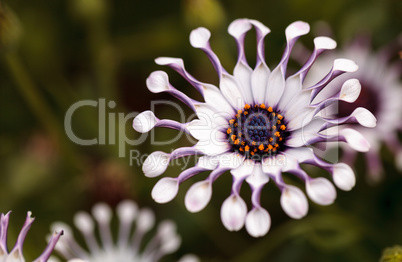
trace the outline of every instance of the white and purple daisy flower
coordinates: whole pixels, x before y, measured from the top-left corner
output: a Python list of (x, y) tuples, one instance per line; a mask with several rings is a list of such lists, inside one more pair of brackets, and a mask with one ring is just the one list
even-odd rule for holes
[[(355, 185), (355, 177), (351, 168), (343, 163), (329, 163), (319, 158), (311, 145), (321, 142), (346, 142), (354, 150), (366, 152), (370, 146), (366, 139), (358, 132), (350, 127), (339, 132), (329, 132), (339, 125), (357, 123), (369, 127), (376, 126), (376, 118), (367, 110), (360, 107), (347, 117), (329, 119), (321, 116), (320, 112), (328, 106), (339, 101), (354, 102), (359, 95), (361, 87), (358, 80), (352, 79), (345, 81), (340, 91), (319, 103), (311, 103), (314, 99), (333, 79), (346, 72), (354, 72), (359, 68), (353, 61), (346, 59), (337, 59), (333, 61), (332, 68), (323, 79), (308, 87), (303, 86), (304, 79), (317, 58), (324, 50), (336, 48), (336, 42), (328, 37), (318, 37), (314, 39), (315, 49), (307, 61), (297, 73), (287, 77), (286, 70), (291, 51), (297, 39), (309, 32), (309, 24), (299, 21), (288, 26), (285, 32), (287, 43), (282, 59), (276, 68), (271, 71), (265, 62), (264, 38), (271, 31), (259, 21), (247, 19), (241, 19), (233, 21), (228, 30), (235, 39), (238, 47), (238, 59), (233, 74), (228, 73), (222, 66), (217, 56), (212, 50), (209, 43), (211, 33), (205, 28), (199, 28), (192, 31), (190, 37), (191, 46), (203, 50), (212, 63), (219, 76), (219, 87), (198, 81), (185, 70), (182, 59), (161, 57), (156, 59), (157, 64), (170, 66), (187, 80), (203, 96), (205, 103), (190, 98), (170, 84), (166, 73), (162, 71), (152, 72), (147, 81), (147, 88), (153, 93), (167, 92), (179, 99), (193, 110), (199, 118), (187, 123), (181, 123), (171, 120), (159, 119), (150, 111), (143, 112), (134, 119), (133, 126), (138, 132), (145, 133), (156, 127), (165, 127), (180, 130), (191, 135), (199, 141), (192, 147), (179, 148), (170, 153), (157, 151), (152, 153), (143, 164), (143, 171), (147, 177), (156, 177), (165, 172), (170, 161), (181, 157), (202, 154), (195, 166), (184, 171), (175, 178), (167, 177), (160, 179), (152, 190), (152, 196), (156, 202), (163, 203), (170, 201), (176, 196), (180, 184), (196, 174), (205, 171), (212, 171), (206, 180), (195, 183), (188, 191), (185, 197), (186, 208), (191, 212), (197, 212), (203, 209), (211, 199), (213, 182), (226, 171), (230, 171), (233, 177), (232, 193), (224, 202), (221, 209), (221, 218), (225, 227), (232, 231), (239, 230), (245, 225), (249, 234), (255, 237), (264, 236), (269, 230), (271, 222), (269, 213), (260, 204), (261, 189), (271, 180), (275, 183), (281, 192), (281, 207), (291, 217), (297, 219), (304, 217), (308, 211), (308, 202), (302, 190), (295, 186), (284, 183), (282, 172), (292, 173), (304, 181), (307, 194), (311, 200), (321, 205), (330, 205), (336, 197), (336, 191), (332, 183), (324, 177), (312, 178), (300, 167), (300, 163), (314, 165), (329, 171), (335, 184), (342, 190), (349, 190)], [(257, 35), (257, 58), (256, 65), (253, 70), (246, 61), (244, 42), (246, 33), (254, 27)], [(240, 195), (240, 189), (245, 180), (252, 189), (252, 209), (247, 212), (247, 205)]]
[[(1, 213), (0, 222), (0, 261), (5, 262), (26, 262), (22, 252), (24, 241), (29, 230), (35, 218), (31, 217), (32, 213), (27, 211), (27, 216), (24, 224), (19, 234), (15, 245), (13, 249), (9, 252), (7, 246), (7, 233), (9, 221), (10, 211), (6, 214)], [(56, 232), (52, 235), (46, 248), (40, 256), (32, 262), (47, 262), (56, 244), (60, 237), (63, 233), (63, 231), (59, 231), (59, 233)]]
[[(359, 37), (330, 55), (324, 56), (313, 66), (306, 83), (313, 83), (325, 73), (326, 64), (336, 56), (342, 56), (351, 58), (360, 66), (359, 70), (349, 75), (359, 80), (363, 88), (358, 99), (352, 104), (341, 102), (335, 106), (333, 110), (329, 110), (326, 112), (336, 114), (340, 117), (347, 116), (358, 107), (364, 107), (370, 110), (378, 120), (376, 128), (367, 128), (359, 126), (353, 127), (367, 138), (371, 146), (370, 151), (366, 154), (368, 179), (374, 182), (378, 181), (383, 175), (383, 168), (380, 153), (381, 146), (385, 143), (387, 146), (396, 157), (395, 161), (399, 169), (402, 170), (402, 145), (398, 138), (398, 131), (402, 130), (402, 104), (400, 101), (402, 97), (401, 66), (401, 61), (391, 63), (392, 54), (396, 55), (396, 48), (389, 46), (384, 48), (376, 53), (372, 49), (368, 38)], [(344, 146), (344, 161), (349, 164), (354, 164), (357, 155), (357, 152)], [(345, 80), (345, 76), (341, 76), (329, 84), (328, 87), (336, 92)]]
[[(70, 262), (77, 262), (81, 261), (90, 262), (154, 262), (158, 261), (163, 257), (176, 251), (179, 247), (181, 243), (181, 239), (176, 230), (176, 226), (173, 222), (166, 220), (159, 223), (156, 233), (147, 244), (143, 244), (143, 237), (155, 226), (155, 216), (151, 209), (145, 208), (139, 209), (136, 203), (130, 200), (126, 200), (119, 203), (116, 209), (117, 216), (119, 221), (118, 235), (116, 241), (114, 240), (111, 225), (113, 217), (113, 212), (107, 204), (103, 203), (99, 203), (94, 206), (92, 210), (93, 219), (91, 215), (83, 211), (76, 214), (74, 218), (75, 225), (83, 235), (88, 251), (81, 247), (75, 239), (71, 228), (66, 224), (61, 222), (57, 222), (52, 225), (53, 229), (63, 228), (65, 233), (64, 237), (58, 242), (55, 248), (61, 255)], [(189, 254), (182, 257), (180, 262), (199, 262), (197, 257)], [(98, 226), (100, 238), (100, 243), (97, 239), (94, 218)], [(53, 261), (58, 261), (55, 257)]]

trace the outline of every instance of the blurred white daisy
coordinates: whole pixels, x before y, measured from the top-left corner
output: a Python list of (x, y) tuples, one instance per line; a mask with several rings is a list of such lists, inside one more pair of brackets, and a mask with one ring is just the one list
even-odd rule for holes
[[(134, 119), (133, 124), (134, 129), (142, 133), (150, 131), (153, 127), (165, 127), (179, 130), (190, 134), (199, 141), (192, 147), (179, 148), (170, 153), (157, 151), (152, 153), (143, 164), (143, 170), (146, 176), (155, 177), (164, 173), (170, 161), (185, 156), (202, 154), (196, 166), (189, 168), (174, 178), (168, 177), (160, 179), (154, 187), (152, 193), (154, 200), (160, 203), (168, 202), (176, 196), (180, 184), (189, 178), (203, 171), (212, 171), (206, 180), (195, 183), (188, 191), (185, 197), (185, 205), (190, 212), (197, 212), (203, 209), (211, 199), (213, 182), (226, 171), (230, 171), (233, 176), (232, 193), (224, 202), (221, 209), (221, 218), (224, 225), (229, 231), (239, 230), (245, 225), (248, 232), (255, 237), (263, 236), (268, 232), (271, 222), (269, 213), (260, 205), (260, 196), (262, 188), (271, 179), (282, 192), (280, 201), (283, 209), (290, 217), (298, 219), (306, 215), (308, 210), (308, 202), (303, 192), (298, 187), (284, 183), (282, 172), (292, 173), (304, 181), (308, 196), (315, 202), (321, 205), (330, 205), (336, 197), (336, 190), (330, 181), (323, 177), (311, 178), (298, 164), (302, 163), (311, 164), (325, 169), (331, 174), (336, 185), (343, 190), (350, 190), (355, 184), (354, 174), (350, 167), (343, 163), (327, 163), (316, 156), (311, 145), (320, 142), (345, 142), (355, 150), (366, 152), (369, 148), (369, 143), (361, 134), (352, 128), (344, 129), (340, 133), (327, 131), (342, 124), (355, 123), (370, 127), (376, 126), (376, 119), (367, 109), (359, 108), (347, 117), (328, 119), (320, 116), (320, 112), (328, 106), (340, 100), (352, 103), (357, 99), (361, 87), (358, 80), (352, 79), (345, 81), (340, 91), (319, 103), (312, 103), (315, 97), (336, 77), (346, 72), (354, 72), (359, 68), (353, 61), (346, 59), (336, 59), (332, 64), (332, 68), (324, 78), (309, 87), (302, 87), (305, 77), (316, 59), (323, 51), (337, 47), (335, 41), (327, 37), (318, 37), (314, 39), (315, 49), (307, 61), (297, 73), (287, 77), (286, 70), (291, 51), (297, 39), (309, 32), (309, 24), (299, 21), (288, 26), (285, 33), (287, 42), (283, 56), (277, 67), (271, 71), (265, 62), (264, 47), (264, 38), (271, 31), (257, 20), (241, 19), (234, 21), (229, 27), (228, 32), (235, 38), (238, 48), (238, 59), (232, 76), (223, 68), (217, 56), (212, 50), (209, 43), (211, 33), (205, 28), (199, 28), (192, 31), (190, 37), (191, 45), (204, 51), (212, 63), (219, 76), (219, 87), (198, 81), (185, 70), (182, 59), (161, 57), (156, 59), (157, 64), (170, 66), (187, 80), (203, 97), (205, 102), (196, 101), (175, 88), (169, 82), (168, 75), (162, 71), (152, 72), (147, 81), (147, 88), (153, 93), (167, 92), (179, 99), (193, 110), (199, 118), (187, 123), (181, 123), (171, 120), (159, 119), (150, 111), (143, 112)], [(244, 40), (247, 32), (254, 27), (257, 35), (257, 61), (254, 70), (248, 65), (245, 55)], [(248, 213), (246, 203), (240, 196), (240, 189), (245, 180), (252, 189), (252, 208)]]
[[(369, 141), (371, 148), (369, 152), (365, 155), (366, 159), (368, 179), (373, 182), (378, 181), (383, 175), (383, 167), (380, 152), (381, 146), (385, 143), (395, 156), (395, 160), (399, 169), (402, 170), (402, 145), (398, 138), (398, 132), (402, 130), (402, 105), (401, 101), (402, 96), (401, 67), (401, 61), (391, 62), (392, 54), (397, 57), (397, 49), (390, 46), (386, 47), (376, 53), (371, 49), (371, 45), (369, 39), (365, 37), (357, 37), (351, 42), (330, 55), (323, 56), (315, 64), (312, 68), (308, 77), (306, 80), (307, 84), (315, 81), (325, 74), (326, 65), (335, 57), (341, 56), (353, 59), (360, 67), (358, 71), (348, 75), (359, 80), (362, 86), (361, 94), (354, 104), (346, 103), (341, 101), (334, 106), (333, 110), (327, 110), (327, 114), (336, 114), (340, 117), (344, 117), (350, 114), (358, 107), (363, 107), (368, 109), (374, 114), (378, 121), (377, 125), (374, 129), (359, 126), (353, 127), (358, 131)], [(349, 164), (354, 164), (358, 152), (344, 146), (344, 155), (343, 160)], [(338, 92), (346, 78), (342, 76), (329, 83), (328, 88), (334, 92)]]
[[(144, 243), (143, 238), (155, 226), (155, 219), (154, 214), (149, 208), (138, 209), (136, 203), (130, 200), (126, 200), (118, 204), (116, 210), (119, 223), (117, 238), (114, 241), (111, 225), (113, 216), (113, 212), (107, 204), (103, 203), (99, 203), (93, 206), (92, 215), (82, 211), (77, 213), (74, 218), (75, 225), (82, 234), (84, 238), (87, 248), (82, 248), (74, 238), (72, 229), (66, 224), (61, 222), (57, 222), (52, 225), (53, 229), (63, 228), (65, 235), (57, 244), (55, 248), (62, 256), (70, 262), (77, 262), (81, 261), (90, 262), (153, 262), (158, 261), (163, 257), (176, 251), (179, 247), (181, 243), (181, 239), (176, 230), (176, 226), (173, 222), (166, 220), (159, 223), (156, 234), (151, 239), (148, 243)], [(186, 255), (179, 261), (184, 262), (197, 262), (198, 258), (193, 255)], [(100, 241), (97, 240), (96, 231), (100, 233)], [(98, 230), (97, 229), (94, 220), (97, 222)], [(52, 261), (58, 261), (55, 257)]]
[[(0, 222), (0, 261), (5, 262), (25, 262), (25, 259), (23, 255), (22, 250), (25, 238), (35, 218), (31, 217), (32, 213), (27, 211), (27, 216), (24, 224), (19, 234), (15, 245), (13, 249), (9, 252), (7, 246), (7, 233), (9, 221), (11, 211), (6, 214), (1, 213)], [(40, 256), (32, 262), (47, 262), (56, 244), (60, 237), (64, 232), (60, 230), (58, 234), (57, 232), (52, 235), (46, 248)]]

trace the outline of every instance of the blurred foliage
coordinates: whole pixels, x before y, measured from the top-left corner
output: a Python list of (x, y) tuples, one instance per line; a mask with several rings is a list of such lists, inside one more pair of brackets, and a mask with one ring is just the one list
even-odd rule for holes
[[(270, 184), (263, 191), (262, 202), (272, 216), (272, 227), (267, 236), (254, 240), (243, 230), (235, 233), (225, 230), (220, 220), (220, 206), (230, 191), (231, 178), (227, 173), (214, 184), (214, 196), (208, 207), (197, 215), (186, 212), (183, 201), (184, 195), (190, 183), (184, 183), (174, 202), (163, 205), (155, 204), (149, 195), (156, 180), (143, 177), (140, 165), (129, 156), (137, 150), (145, 155), (156, 150), (169, 151), (179, 145), (154, 146), (147, 139), (137, 145), (131, 145), (121, 138), (135, 140), (142, 137), (131, 128), (132, 118), (139, 112), (149, 109), (152, 100), (171, 99), (167, 95), (150, 93), (145, 86), (145, 80), (152, 71), (161, 69), (152, 61), (159, 56), (182, 57), (189, 71), (205, 82), (217, 83), (217, 77), (208, 61), (201, 53), (190, 46), (188, 36), (191, 30), (199, 26), (208, 27), (212, 33), (211, 44), (227, 68), (232, 68), (236, 60), (236, 44), (227, 33), (227, 27), (232, 20), (243, 17), (257, 19), (272, 29), (266, 43), (267, 63), (272, 66), (280, 60), (284, 45), (284, 28), (294, 20), (305, 20), (313, 26), (321, 21), (327, 22), (333, 30), (335, 38), (340, 45), (359, 33), (371, 34), (375, 49), (396, 40), (401, 31), (402, 4), (401, 0), (343, 0), (322, 2), (317, 0), (249, 1), (231, 0), (133, 1), (81, 0), (40, 1), (4, 0), (0, 3), (0, 208), (3, 213), (13, 209), (9, 231), (10, 246), (16, 237), (29, 209), (37, 218), (26, 240), (24, 251), (29, 262), (45, 248), (45, 238), (53, 221), (60, 220), (71, 223), (74, 212), (90, 209), (94, 202), (104, 201), (114, 206), (123, 198), (132, 198), (142, 206), (154, 208), (159, 219), (170, 218), (176, 221), (183, 243), (178, 253), (168, 257), (163, 261), (176, 261), (183, 253), (196, 253), (204, 261), (378, 261), (384, 248), (402, 243), (402, 175), (395, 167), (388, 152), (384, 150), (383, 155), (387, 176), (377, 185), (367, 185), (363, 164), (357, 166), (357, 186), (350, 192), (338, 192), (338, 198), (333, 206), (323, 207), (311, 203), (309, 215), (301, 220), (290, 220), (280, 208), (278, 190)], [(65, 133), (64, 116), (72, 104), (80, 101), (95, 101), (97, 105), (81, 107), (72, 115), (72, 129), (76, 136), (87, 140), (96, 138), (99, 143), (85, 146), (73, 143)], [(157, 107), (157, 116), (172, 118), (178, 117), (172, 108)], [(176, 74), (168, 74), (175, 86), (189, 86)], [(165, 130), (156, 130), (156, 136), (162, 140), (176, 136)], [(180, 171), (181, 165), (170, 167), (165, 175), (174, 176)], [(178, 88), (197, 99), (198, 94), (185, 88)], [(301, 40), (311, 47), (312, 33)], [(246, 200), (250, 194), (249, 188), (242, 188)], [(100, 111), (101, 99), (105, 102), (104, 111)], [(178, 143), (190, 144), (184, 137)]]

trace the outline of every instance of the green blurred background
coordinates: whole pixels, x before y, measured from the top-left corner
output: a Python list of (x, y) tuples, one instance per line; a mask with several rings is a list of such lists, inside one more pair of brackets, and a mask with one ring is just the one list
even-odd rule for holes
[[(42, 1), (2, 0), (0, 19), (0, 212), (12, 211), (8, 240), (13, 245), (28, 210), (32, 211), (36, 220), (25, 242), (24, 251), (27, 262), (39, 255), (46, 245), (45, 238), (53, 221), (60, 220), (71, 223), (75, 212), (90, 209), (95, 202), (104, 201), (114, 206), (121, 200), (127, 198), (134, 199), (141, 207), (148, 206), (155, 211), (158, 221), (168, 218), (176, 222), (183, 241), (180, 251), (167, 257), (162, 261), (175, 261), (185, 253), (194, 253), (205, 261), (378, 261), (383, 249), (394, 244), (402, 244), (402, 176), (396, 169), (390, 152), (384, 149), (382, 153), (387, 176), (380, 183), (373, 185), (366, 182), (364, 165), (361, 157), (357, 166), (357, 186), (350, 192), (339, 191), (335, 205), (323, 207), (310, 203), (309, 215), (301, 220), (292, 220), (281, 211), (278, 189), (270, 183), (263, 191), (262, 204), (271, 213), (272, 225), (270, 232), (263, 238), (254, 239), (243, 229), (239, 232), (227, 232), (220, 220), (220, 205), (230, 192), (231, 178), (228, 172), (215, 183), (213, 197), (206, 209), (197, 214), (188, 213), (184, 206), (184, 194), (191, 184), (207, 175), (206, 173), (183, 184), (175, 201), (162, 205), (156, 204), (149, 195), (157, 179), (145, 178), (139, 165), (130, 162), (130, 150), (138, 150), (145, 154), (156, 150), (169, 151), (180, 146), (190, 144), (184, 137), (174, 144), (162, 146), (151, 145), (149, 138), (139, 145), (119, 144), (119, 139), (125, 135), (133, 141), (141, 136), (131, 128), (132, 117), (139, 112), (150, 109), (151, 100), (172, 99), (166, 95), (149, 93), (145, 84), (146, 79), (153, 70), (166, 70), (175, 86), (196, 98), (200, 98), (174, 71), (155, 65), (154, 58), (161, 56), (182, 57), (189, 71), (204, 82), (217, 83), (217, 76), (205, 56), (190, 46), (188, 39), (190, 31), (199, 26), (205, 26), (212, 31), (212, 45), (226, 68), (231, 71), (236, 61), (236, 46), (231, 36), (227, 34), (227, 27), (233, 19), (245, 17), (259, 20), (272, 30), (266, 42), (267, 63), (272, 67), (279, 61), (285, 44), (284, 31), (287, 25), (296, 20), (304, 20), (314, 27), (319, 21), (326, 21), (331, 27), (339, 47), (358, 33), (370, 34), (375, 49), (397, 40), (402, 24), (402, 0), (343, 0), (333, 1), (299, 0), (268, 1), (212, 0), (153, 1), (129, 0), (112, 1), (100, 0), (74, 0)], [(106, 107), (105, 121), (118, 131), (115, 136), (106, 131), (106, 143), (102, 145), (81, 146), (70, 141), (64, 129), (65, 114), (72, 104), (83, 100), (115, 102), (116, 106)], [(85, 106), (75, 112), (72, 119), (72, 128), (77, 136), (86, 139), (99, 138), (100, 119), (97, 107)], [(159, 107), (156, 113), (157, 117), (178, 119), (172, 108)], [(157, 130), (155, 135), (162, 140), (174, 137), (176, 132)], [(181, 165), (167, 169), (166, 176), (176, 176), (180, 171)], [(301, 40), (311, 48), (314, 32)], [(244, 185), (242, 193), (247, 203), (250, 198), (250, 190)], [(250, 36), (249, 46), (254, 50), (254, 38)], [(118, 124), (119, 114), (128, 118)]]

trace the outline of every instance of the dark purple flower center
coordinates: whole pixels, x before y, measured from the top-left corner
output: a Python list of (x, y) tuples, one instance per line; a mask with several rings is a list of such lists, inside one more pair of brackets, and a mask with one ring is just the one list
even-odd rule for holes
[(274, 111), (271, 107), (267, 108), (264, 104), (249, 106), (251, 105), (246, 104), (243, 110), (238, 110), (238, 111), (234, 118), (229, 120), (229, 127), (227, 130), (227, 138), (232, 147), (232, 151), (243, 155), (248, 159), (252, 159), (259, 162), (264, 158), (272, 156), (283, 150), (285, 147), (284, 143), (289, 134), (286, 128), (284, 117), (278, 111)]

